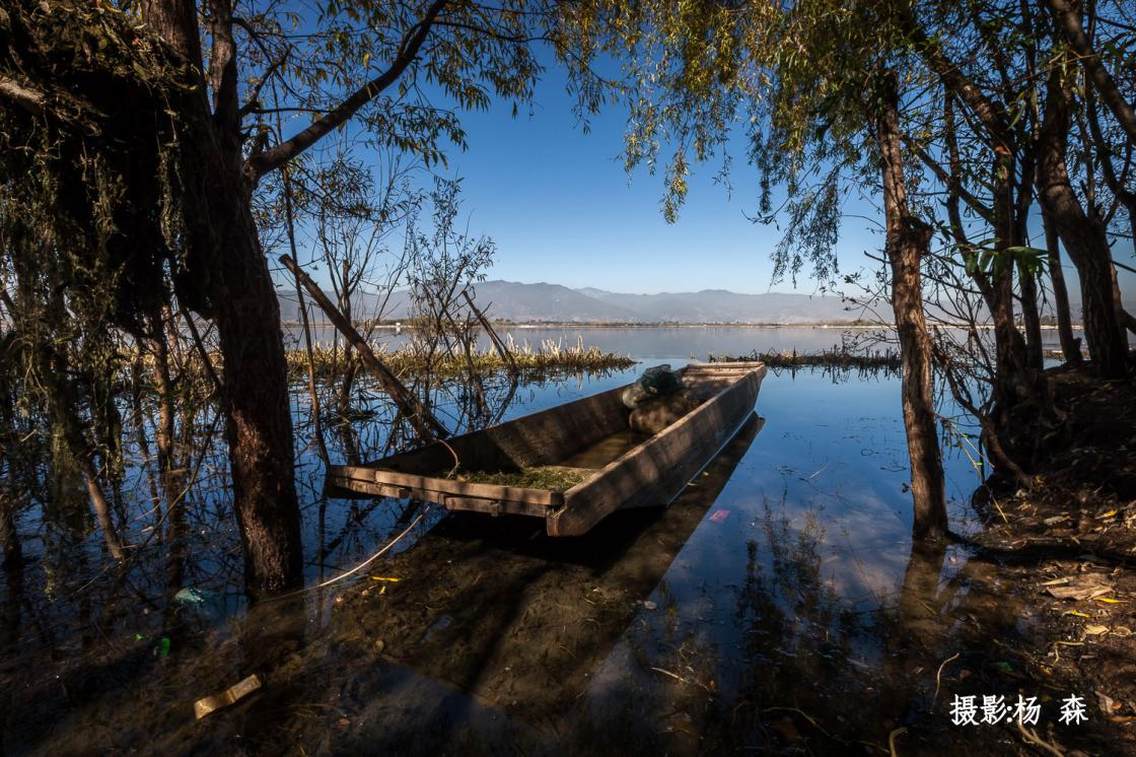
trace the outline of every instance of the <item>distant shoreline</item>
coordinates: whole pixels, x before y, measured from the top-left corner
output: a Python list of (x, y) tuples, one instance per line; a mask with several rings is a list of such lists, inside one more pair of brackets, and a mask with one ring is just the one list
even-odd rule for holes
[[(657, 322), (529, 321), (522, 322), (504, 321), (492, 321), (494, 328), (515, 329), (684, 329), (731, 328), (756, 329), (790, 329), (851, 330), (894, 329), (894, 323), (853, 321), (845, 322), (760, 323), (712, 322), (697, 323)], [(391, 322), (385, 321), (374, 324), (374, 328), (385, 330), (411, 329), (411, 323), (399, 321)], [(311, 321), (310, 326), (322, 328), (334, 328), (330, 321)], [(287, 327), (302, 327), (302, 322), (286, 320), (281, 323)], [(1057, 325), (1041, 325), (1043, 331), (1057, 330)], [(993, 330), (993, 324), (978, 325), (979, 330)], [(1080, 324), (1073, 324), (1072, 328), (1078, 331), (1082, 328)], [(963, 328), (965, 324), (959, 324), (953, 328)]]

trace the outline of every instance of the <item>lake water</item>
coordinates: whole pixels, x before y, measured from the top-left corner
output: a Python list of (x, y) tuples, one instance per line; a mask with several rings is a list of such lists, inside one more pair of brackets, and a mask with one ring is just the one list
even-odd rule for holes
[[(893, 338), (890, 330), (877, 328), (805, 327), (754, 327), (736, 326), (627, 328), (623, 327), (535, 327), (502, 325), (498, 327), (499, 335), (519, 346), (528, 345), (535, 349), (548, 340), (561, 345), (575, 345), (579, 340), (606, 351), (630, 355), (643, 360), (684, 358), (705, 359), (709, 355), (740, 355), (752, 352), (785, 351), (812, 352), (829, 349), (847, 342), (871, 349), (883, 349)], [(410, 331), (385, 328), (376, 330), (375, 339), (390, 349), (397, 348), (409, 339)], [(334, 329), (326, 324), (313, 327), (313, 337), (317, 343), (330, 344), (335, 338)], [(1061, 347), (1056, 330), (1048, 328), (1042, 331), (1043, 346), (1047, 349)], [(295, 345), (301, 344), (302, 332), (293, 328), (289, 335)], [(493, 349), (486, 339), (482, 339), (481, 349)]]
[[(20, 526), (32, 563), (17, 586), (10, 580), (0, 596), (5, 613), (4, 744), (7, 753), (129, 749), (325, 753), (597, 753), (615, 748), (690, 753), (712, 750), (835, 749), (841, 743), (886, 743), (886, 725), (930, 717), (936, 652), (919, 645), (969, 613), (966, 553), (955, 547), (913, 553), (906, 453), (896, 377), (804, 371), (769, 373), (759, 395), (755, 418), (670, 508), (620, 513), (580, 540), (549, 540), (535, 520), (442, 515), (407, 501), (327, 499), (321, 496), (323, 468), (312, 449), (306, 395), (296, 390), (300, 480), (309, 586), (357, 565), (411, 523), (417, 523), (388, 555), (354, 576), (303, 597), (245, 613), (235, 530), (227, 504), (224, 460), (207, 455), (189, 509), (185, 552), (150, 546), (147, 558), (125, 572), (105, 567), (101, 543), (88, 524), (68, 527), (41, 513), (27, 513)], [(512, 418), (629, 382), (647, 365), (770, 349), (807, 351), (841, 343), (841, 332), (827, 329), (649, 329), (513, 330), (514, 340), (565, 339), (631, 355), (642, 362), (628, 371), (552, 380), (519, 388), (503, 415)], [(388, 409), (381, 395), (366, 393), (357, 420), (328, 429), (331, 460), (381, 457)], [(945, 449), (952, 529), (965, 534), (979, 527), (968, 501), (980, 480), (967, 439)], [(265, 689), (246, 703), (195, 724), (192, 701), (223, 689), (251, 673), (260, 675)], [(124, 536), (143, 544), (154, 518), (133, 505)], [(142, 499), (143, 481), (137, 472), (128, 498)]]

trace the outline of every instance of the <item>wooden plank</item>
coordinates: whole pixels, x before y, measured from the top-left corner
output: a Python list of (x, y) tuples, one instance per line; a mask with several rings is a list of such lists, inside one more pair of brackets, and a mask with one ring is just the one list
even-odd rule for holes
[(357, 493), (402, 498), (413, 496), (422, 499), (441, 503), (445, 497), (468, 497), (480, 500), (501, 501), (532, 506), (533, 511), (543, 516), (545, 508), (564, 505), (563, 493), (556, 491), (502, 486), (408, 475), (354, 466), (340, 466), (328, 473), (327, 486)]
[(335, 498), (358, 498), (387, 497), (402, 499), (411, 497), (414, 493), (406, 487), (399, 487), (376, 483), (372, 480), (366, 480), (336, 475), (330, 471), (325, 481), (325, 491), (327, 496)]
[(372, 471), (373, 480), (378, 483), (407, 487), (413, 490), (439, 492), (453, 495), (514, 502), (545, 506), (561, 506), (564, 502), (563, 493), (549, 490), (524, 488), (437, 478), (379, 469)]
[(452, 511), (467, 511), (488, 514), (494, 516), (506, 514), (530, 516), (543, 518), (547, 513), (547, 507), (520, 502), (500, 501), (479, 498), (450, 495), (438, 495), (441, 502), (446, 509)]
[[(377, 497), (382, 496), (400, 499), (411, 497), (421, 500), (439, 503), (451, 511), (470, 511), (495, 515), (504, 514), (513, 514), (544, 518), (550, 505), (521, 501), (503, 501), (490, 498), (457, 495), (434, 489), (415, 489), (353, 478), (329, 476), (326, 484), (330, 497)], [(562, 500), (556, 504), (562, 504)]]
[(344, 478), (348, 478), (371, 482), (376, 481), (375, 476), (376, 468), (369, 466), (354, 466), (345, 465), (341, 466), (331, 466), (329, 472), (329, 477)]
[(713, 362), (708, 363), (695, 361), (688, 364), (685, 369), (706, 370), (733, 369), (756, 370), (764, 366), (764, 362), (756, 361)]

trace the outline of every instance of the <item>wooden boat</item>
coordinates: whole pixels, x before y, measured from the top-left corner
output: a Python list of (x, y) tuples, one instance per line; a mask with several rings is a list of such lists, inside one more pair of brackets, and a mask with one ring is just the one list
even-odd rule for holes
[[(332, 496), (371, 496), (412, 497), (441, 504), (449, 510), (465, 510), (493, 514), (516, 514), (544, 518), (549, 536), (577, 536), (585, 533), (608, 514), (623, 508), (668, 505), (739, 430), (753, 409), (766, 368), (762, 362), (694, 363), (680, 370), (682, 383), (699, 405), (655, 435), (640, 435), (629, 430), (629, 411), (621, 401), (622, 387), (361, 466), (331, 466), (326, 483)], [(550, 479), (555, 483), (510, 485), (510, 473), (517, 481)]]

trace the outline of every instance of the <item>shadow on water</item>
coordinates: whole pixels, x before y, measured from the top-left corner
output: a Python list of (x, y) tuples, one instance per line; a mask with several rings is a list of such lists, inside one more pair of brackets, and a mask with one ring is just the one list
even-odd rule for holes
[[(754, 415), (692, 486), (667, 508), (620, 512), (582, 538), (550, 539), (536, 520), (455, 514), (445, 517), (409, 549), (380, 564), (384, 581), (367, 580), (335, 598), (331, 620), (324, 628), (311, 623), (304, 601), (267, 602), (211, 634), (181, 655), (182, 662), (148, 661), (149, 654), (109, 646), (69, 679), (84, 681), (91, 697), (67, 696), (40, 724), (8, 722), (8, 742), (16, 752), (123, 748), (144, 743), (164, 752), (239, 748), (273, 752), (300, 744), (307, 751), (431, 751), (432, 746), (510, 744), (545, 721), (559, 721), (586, 689), (592, 672), (625, 630), (726, 482), (762, 425)], [(260, 675), (266, 687), (249, 702), (198, 724), (186, 717), (192, 698), (223, 689), (252, 672)], [(37, 708), (34, 698), (21, 698), (21, 708)]]
[(727, 481), (763, 424), (755, 416), (685, 492), (666, 509), (618, 512), (584, 537), (557, 540), (545, 536), (540, 522), (454, 516), (444, 521), (407, 553), (383, 569), (403, 579), (386, 591), (373, 587), (354, 597), (333, 622), (335, 633), (383, 647), (383, 657), (428, 678), (449, 684), (469, 695), (431, 713), (425, 720), (388, 719), (390, 703), (385, 696), (363, 696), (353, 717), (361, 724), (342, 734), (336, 745), (347, 751), (363, 745), (421, 749), (423, 738), (436, 738), (439, 745), (493, 737), (484, 732), (486, 707), (496, 709), (537, 729), (563, 719), (587, 689), (593, 672), (637, 614), (644, 611), (643, 600), (654, 588)]

